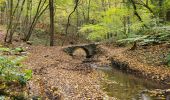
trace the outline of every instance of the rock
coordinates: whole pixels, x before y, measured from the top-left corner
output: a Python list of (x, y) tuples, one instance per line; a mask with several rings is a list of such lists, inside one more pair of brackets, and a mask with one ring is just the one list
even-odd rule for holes
[(29, 53), (26, 52), (21, 52), (20, 54), (25, 56)]
[(26, 42), (28, 45), (32, 45), (34, 43), (32, 41), (28, 41)]

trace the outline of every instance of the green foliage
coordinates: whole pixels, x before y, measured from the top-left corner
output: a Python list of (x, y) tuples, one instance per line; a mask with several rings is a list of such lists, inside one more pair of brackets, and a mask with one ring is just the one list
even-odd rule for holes
[(164, 5), (166, 10), (170, 9), (170, 1), (169, 0), (165, 0)]
[[(18, 82), (22, 85), (26, 84), (26, 82), (30, 79), (32, 75), (32, 71), (30, 70), (25, 70), (22, 65), (21, 62), (26, 59), (26, 56), (14, 56), (10, 55), (6, 56), (2, 55), (0, 57), (0, 78), (1, 82)], [(17, 53), (15, 52), (23, 52), (24, 50), (23, 48), (19, 47), (13, 49), (1, 47), (0, 50), (0, 52), (8, 52), (12, 54), (13, 52)]]
[(125, 39), (121, 39), (117, 41), (120, 43), (130, 43), (137, 42), (141, 45), (145, 45), (159, 43), (169, 42), (170, 34), (169, 29), (168, 31), (168, 27), (154, 27), (149, 29), (148, 29), (144, 31), (143, 32), (141, 35), (132, 35), (132, 36)]
[(8, 48), (0, 48), (0, 51), (5, 52), (9, 52), (11, 50)]
[(10, 59), (6, 57), (2, 56), (0, 58), (0, 78), (2, 82), (2, 80), (5, 81), (10, 82), (17, 81), (21, 83), (21, 85), (22, 85), (26, 84), (27, 80), (29, 80), (30, 79), (32, 75), (32, 71), (30, 70), (24, 70), (20, 67), (22, 66), (19, 62), (20, 60), (25, 58), (26, 57), (22, 57), (18, 58), (18, 57), (15, 59)]
[(5, 96), (1, 96), (0, 94), (0, 100), (5, 100)]
[(0, 48), (0, 52), (10, 54), (16, 54), (14, 55), (19, 54), (20, 54), (20, 53), (25, 51), (22, 47), (18, 47), (10, 49), (11, 48), (1, 47)]
[(137, 41), (141, 41), (147, 38), (149, 36), (144, 36), (136, 35), (135, 37), (131, 37), (124, 39), (118, 40), (118, 42), (123, 43), (132, 43)]
[(79, 29), (80, 33), (81, 33), (86, 36), (87, 36), (87, 39), (97, 41), (103, 40), (108, 32), (107, 26), (106, 28), (104, 25), (100, 24), (94, 25), (90, 24), (88, 25), (83, 26), (80, 30)]
[(18, 47), (14, 49), (14, 51), (19, 52), (23, 52), (24, 50), (22, 49), (24, 48)]
[(5, 1), (6, 0), (0, 0), (0, 7), (2, 7), (4, 5)]
[[(161, 18), (159, 18), (162, 13), (162, 17), (166, 17), (166, 13), (170, 8), (170, 0), (163, 0), (162, 8), (161, 6), (160, 8), (159, 1), (160, 0), (134, 0), (134, 1), (136, 5), (136, 11), (134, 8), (132, 2), (128, 1), (116, 0), (89, 0), (83, 1), (85, 0), (79, 0), (79, 4), (78, 7), (72, 15), (70, 21), (68, 32), (68, 33), (72, 34), (77, 33), (77, 29), (81, 33), (82, 37), (90, 40), (97, 41), (102, 41), (106, 39), (108, 34), (113, 34), (111, 35), (115, 37), (113, 39), (120, 41), (129, 41), (130, 42), (139, 40), (144, 42), (145, 43), (149, 43), (157, 41), (157, 36), (159, 37), (158, 41), (161, 40), (161, 41), (165, 40), (169, 37), (166, 33), (162, 32), (162, 35), (157, 34), (153, 28), (161, 25), (159, 22)], [(56, 1), (54, 0), (55, 12), (55, 25), (56, 33), (63, 34), (65, 33), (65, 30), (66, 24), (68, 20), (68, 16), (72, 10), (73, 10), (75, 5), (75, 1), (73, 0), (62, 0)], [(38, 36), (33, 36), (31, 40), (36, 44), (47, 44), (48, 40), (47, 39), (48, 37), (45, 31), (49, 26), (49, 13), (47, 9), (42, 15), (38, 21), (37, 27), (37, 29), (39, 25), (42, 31), (37, 33), (33, 31), (33, 33)], [(32, 21), (37, 11), (37, 7), (40, 0), (36, 0), (32, 2), (32, 7), (28, 9), (28, 5), (29, 3), (27, 0), (25, 5), (21, 16), (21, 20), (23, 19), (27, 19), (28, 15), (31, 18), (27, 21)], [(40, 12), (47, 4), (48, 6), (48, 1), (42, 0), (42, 2), (40, 6)], [(146, 35), (150, 35), (149, 38), (145, 38), (142, 41), (140, 37), (145, 37)], [(5, 0), (0, 0), (0, 5), (4, 5)], [(20, 52), (21, 48), (16, 48), (16, 51)], [(16, 5), (16, 0), (14, 0), (14, 8)], [(138, 14), (141, 18), (141, 19), (135, 14), (133, 13), (138, 13)], [(43, 27), (47, 28), (45, 29), (41, 28)], [(163, 23), (162, 23), (163, 26), (165, 24)], [(46, 34), (41, 34), (41, 33), (45, 33)], [(91, 1), (90, 3), (89, 5), (89, 1)], [(151, 34), (154, 33), (155, 35)], [(45, 1), (47, 2), (43, 3)], [(47, 41), (45, 41), (46, 38)], [(8, 52), (8, 50), (5, 51)], [(47, 37), (42, 37), (45, 36)], [(111, 39), (113, 38), (108, 38)]]

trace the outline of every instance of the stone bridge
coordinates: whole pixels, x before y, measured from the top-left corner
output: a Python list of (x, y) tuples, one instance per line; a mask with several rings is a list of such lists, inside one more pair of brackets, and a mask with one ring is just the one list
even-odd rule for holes
[(86, 58), (90, 58), (94, 56), (96, 53), (97, 49), (97, 45), (101, 44), (99, 43), (89, 43), (91, 44), (86, 44), (74, 45), (68, 46), (63, 48), (63, 50), (71, 56), (73, 56), (74, 51), (81, 48), (82, 49), (86, 52)]

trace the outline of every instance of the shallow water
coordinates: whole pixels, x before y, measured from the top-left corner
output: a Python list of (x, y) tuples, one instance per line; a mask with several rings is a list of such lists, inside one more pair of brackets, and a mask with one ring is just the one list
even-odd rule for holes
[[(102, 70), (106, 75), (106, 76), (102, 81), (102, 89), (111, 97), (117, 98), (119, 100), (170, 100), (168, 94), (162, 94), (162, 93), (158, 95), (157, 92), (155, 92), (154, 93), (155, 89), (160, 89), (165, 87), (159, 84), (146, 79), (141, 79), (136, 77), (132, 75), (127, 74), (120, 71), (112, 68), (111, 67), (109, 68), (104, 69), (99, 68), (99, 70)], [(153, 93), (143, 92), (144, 91), (148, 91), (152, 90), (153, 92)]]

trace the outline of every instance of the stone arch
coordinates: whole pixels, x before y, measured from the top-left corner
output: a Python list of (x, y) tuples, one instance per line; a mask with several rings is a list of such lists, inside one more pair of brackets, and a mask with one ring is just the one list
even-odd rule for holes
[(86, 55), (86, 58), (90, 58), (91, 57), (90, 52), (88, 49), (89, 48), (83, 47), (75, 47), (72, 53), (73, 54), (77, 49), (81, 49), (85, 51)]
[(89, 49), (88, 49), (84, 47), (81, 48), (86, 52), (86, 58), (90, 58), (91, 57)]
[(92, 44), (88, 44), (76, 45), (68, 46), (63, 48), (64, 51), (71, 56), (73, 56), (73, 54), (75, 51), (75, 50), (79, 48), (83, 50), (83, 52), (84, 50), (86, 54), (86, 58), (90, 58), (96, 54), (97, 52), (96, 51), (97, 47), (96, 49), (97, 45), (99, 45), (99, 43), (90, 43)]

